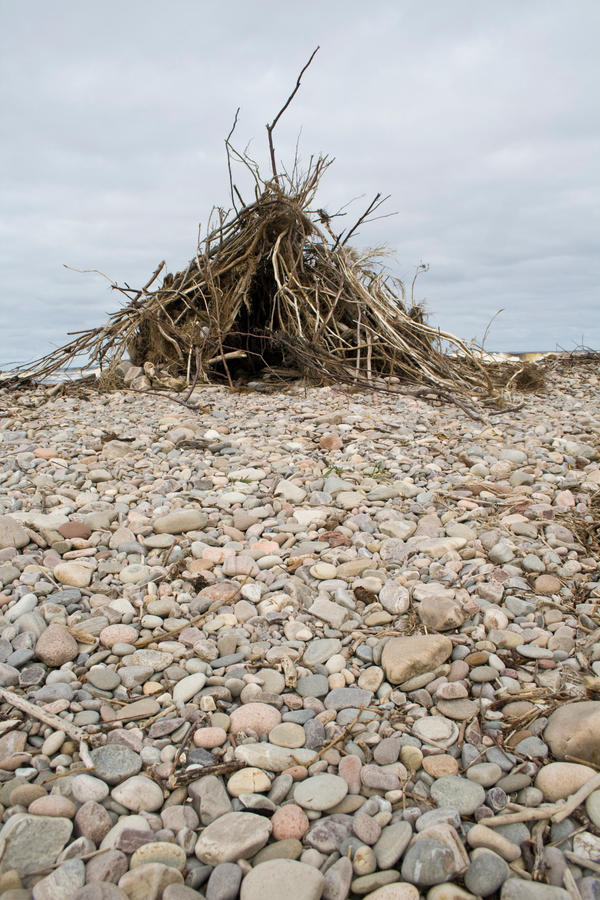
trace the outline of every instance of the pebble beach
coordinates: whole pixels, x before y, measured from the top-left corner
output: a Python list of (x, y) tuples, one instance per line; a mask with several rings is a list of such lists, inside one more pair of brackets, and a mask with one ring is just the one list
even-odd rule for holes
[(0, 393), (0, 895), (7, 900), (470, 900), (600, 900), (600, 375), (595, 362), (548, 366), (546, 389), (518, 398), (522, 408), (503, 414), (486, 409), (480, 422), (459, 408), (396, 394), (294, 385), (275, 394), (202, 385), (191, 394), (195, 411), (144, 390), (72, 395), (55, 386)]

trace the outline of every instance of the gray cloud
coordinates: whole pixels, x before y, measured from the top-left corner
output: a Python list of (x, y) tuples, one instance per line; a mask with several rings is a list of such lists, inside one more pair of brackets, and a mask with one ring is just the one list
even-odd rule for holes
[(33, 358), (64, 342), (67, 332), (101, 324), (119, 299), (103, 279), (68, 272), (61, 264), (100, 269), (120, 281), (141, 284), (163, 257), (175, 269), (193, 253), (199, 222), (205, 224), (212, 205), (227, 205), (228, 185), (223, 143), (237, 105), (242, 106), (236, 141), (266, 165), (265, 123), (279, 108), (315, 44), (323, 47), (304, 79), (302, 89), (275, 132), (278, 156), (291, 161), (299, 132), (302, 157), (322, 150), (337, 158), (322, 185), (320, 202), (332, 212), (357, 194), (366, 196), (353, 207), (355, 217), (376, 191), (393, 194), (387, 208), (399, 214), (361, 229), (358, 246), (386, 245), (390, 250), (389, 269), (409, 281), (418, 262), (427, 261), (431, 271), (417, 282), (417, 297), (426, 298), (432, 322), (465, 337), (481, 337), (491, 317), (502, 306), (505, 311), (493, 324), (487, 346), (500, 349), (549, 349), (581, 343), (600, 348), (600, 318), (597, 313), (600, 128), (596, 94), (600, 66), (596, 49), (600, 8), (591, 0), (568, 6), (560, 0), (422, 2), (378, 0), (367, 9), (359, 0), (306, 1), (296, 7), (271, 0), (235, 1), (218, 8), (205, 0), (105, 0), (101, 5), (0, 0), (0, 101), (2, 105), (0, 255), (3, 277), (0, 364)]

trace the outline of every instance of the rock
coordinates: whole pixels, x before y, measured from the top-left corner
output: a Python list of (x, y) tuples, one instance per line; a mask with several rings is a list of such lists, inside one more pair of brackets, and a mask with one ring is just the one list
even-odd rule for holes
[(141, 811), (151, 812), (161, 808), (163, 804), (163, 792), (157, 783), (141, 775), (135, 775), (117, 785), (112, 791), (112, 797), (119, 803), (127, 809), (137, 813)]
[(183, 705), (194, 697), (198, 693), (202, 690), (206, 682), (206, 677), (203, 673), (200, 672), (186, 676), (177, 682), (173, 689), (173, 699), (177, 706)]
[(438, 841), (427, 838), (423, 838), (411, 846), (406, 852), (403, 859), (401, 870), (402, 878), (412, 884), (423, 886), (439, 884), (446, 881), (455, 874), (453, 853), (448, 847)]
[(399, 822), (394, 822), (383, 828), (380, 836), (374, 846), (374, 851), (379, 869), (388, 869), (394, 867), (404, 852), (412, 836), (412, 829), (410, 824), (404, 820)]
[(183, 884), (182, 874), (175, 868), (157, 863), (150, 863), (138, 867), (125, 873), (119, 880), (118, 885), (125, 894), (129, 900), (161, 900), (165, 888), (171, 884)]
[(388, 681), (394, 684), (401, 684), (423, 673), (431, 671), (443, 663), (450, 655), (452, 651), (452, 643), (449, 638), (441, 635), (414, 635), (408, 637), (390, 638), (384, 646), (381, 663)]
[(459, 776), (448, 775), (439, 779), (431, 786), (431, 796), (439, 807), (453, 807), (462, 815), (470, 815), (485, 802), (485, 791), (480, 785)]
[(512, 877), (504, 882), (500, 896), (500, 900), (570, 900), (571, 896), (568, 891), (561, 888), (535, 882), (531, 881), (527, 881), (517, 878)]
[(484, 850), (474, 856), (464, 877), (464, 882), (467, 889), (476, 895), (486, 897), (498, 890), (510, 875), (510, 869), (504, 859), (492, 851)]
[(267, 792), (271, 786), (271, 781), (262, 769), (254, 767), (248, 767), (239, 770), (231, 775), (227, 783), (227, 788), (228, 792), (231, 796), (238, 797), (243, 794)]
[(55, 566), (53, 572), (54, 577), (62, 584), (79, 588), (86, 587), (90, 584), (93, 572), (89, 566), (82, 563), (74, 562), (64, 562)]
[(301, 808), (319, 811), (325, 811), (339, 804), (348, 792), (348, 784), (343, 778), (332, 774), (317, 774), (297, 784), (294, 789), (294, 800)]
[(549, 802), (565, 799), (574, 793), (588, 781), (595, 776), (596, 771), (590, 767), (576, 763), (564, 762), (555, 762), (542, 767), (538, 772), (535, 782), (535, 786), (542, 791), (545, 800)]
[(43, 878), (35, 884), (32, 893), (34, 900), (72, 900), (73, 895), (84, 886), (85, 878), (85, 865), (80, 859), (70, 859), (64, 863), (47, 876)]
[(242, 871), (240, 867), (233, 863), (222, 863), (214, 868), (209, 878), (206, 888), (206, 896), (207, 900), (234, 900), (238, 897), (239, 889), (242, 877)]
[(85, 837), (91, 840), (98, 846), (109, 832), (112, 826), (112, 820), (108, 812), (105, 807), (94, 801), (87, 801), (80, 806), (75, 816), (76, 833)]
[(449, 598), (427, 596), (416, 606), (419, 618), (429, 631), (442, 632), (458, 629), (467, 619), (468, 615), (459, 602)]
[(281, 714), (278, 709), (265, 703), (259, 702), (251, 703), (250, 702), (243, 705), (232, 711), (230, 718), (230, 733), (235, 734), (241, 731), (253, 731), (259, 735), (267, 734), (277, 725), (281, 722)]
[(349, 893), (353, 875), (353, 871), (352, 862), (346, 857), (342, 857), (337, 860), (325, 871), (322, 896), (323, 900), (345, 900)]
[(221, 863), (250, 858), (267, 843), (272, 829), (271, 822), (261, 816), (251, 813), (229, 812), (212, 822), (201, 832), (195, 847), (195, 853), (199, 861), (215, 866)]
[(207, 514), (200, 510), (192, 509), (179, 509), (165, 515), (155, 518), (152, 524), (156, 533), (179, 534), (191, 531), (202, 531), (206, 526), (208, 519)]
[(240, 895), (240, 900), (279, 900), (289, 894), (292, 884), (294, 900), (319, 900), (322, 895), (324, 880), (320, 872), (312, 866), (292, 860), (279, 859), (265, 862), (258, 865), (247, 874), (243, 880)]
[(127, 900), (127, 896), (117, 885), (108, 883), (94, 883), (88, 884), (81, 888), (72, 896), (72, 900)]
[(59, 667), (75, 658), (78, 654), (77, 642), (63, 625), (56, 623), (51, 623), (38, 639), (35, 648), (35, 654), (42, 662), (51, 667)]
[(282, 840), (295, 839), (301, 840), (309, 829), (310, 822), (303, 809), (299, 806), (293, 803), (288, 803), (276, 810), (271, 819), (273, 832), (273, 837), (278, 841)]
[(103, 781), (112, 786), (118, 785), (141, 771), (142, 763), (140, 756), (128, 747), (121, 744), (108, 744), (94, 749), (90, 753), (94, 767), (94, 777)]
[(163, 865), (171, 866), (182, 871), (186, 863), (186, 854), (184, 850), (176, 844), (164, 841), (157, 841), (147, 843), (138, 848), (131, 856), (129, 867), (133, 870), (139, 866), (151, 863), (159, 863)]
[(565, 704), (556, 709), (550, 716), (543, 736), (545, 741), (549, 746), (554, 757), (558, 760), (563, 760), (569, 756), (584, 760), (597, 767), (600, 766), (600, 701), (593, 700)]
[[(364, 900), (419, 900), (420, 895), (418, 890), (415, 886), (405, 882), (397, 882), (395, 883), (382, 886), (364, 896)], [(428, 897), (432, 896), (428, 892)]]
[(63, 817), (69, 819), (74, 818), (76, 811), (76, 807), (74, 803), (66, 797), (58, 795), (47, 795), (36, 799), (29, 805), (28, 812), (33, 815), (53, 817)]
[(68, 819), (18, 813), (11, 816), (0, 831), (0, 874), (14, 868), (21, 877), (43, 868), (53, 865), (72, 833), (73, 823)]
[(249, 765), (275, 772), (282, 772), (295, 765), (311, 765), (316, 755), (314, 751), (302, 748), (296, 749), (283, 748), (266, 742), (261, 742), (253, 744), (246, 744), (238, 746), (235, 751), (235, 759)]
[(208, 825), (231, 810), (231, 802), (221, 779), (211, 775), (206, 775), (191, 783), (188, 788), (188, 792), (191, 799), (193, 808), (199, 817), (203, 825)]
[(29, 535), (23, 526), (17, 521), (13, 519), (8, 515), (2, 515), (0, 518), (0, 549), (11, 548), (21, 549), (29, 543)]

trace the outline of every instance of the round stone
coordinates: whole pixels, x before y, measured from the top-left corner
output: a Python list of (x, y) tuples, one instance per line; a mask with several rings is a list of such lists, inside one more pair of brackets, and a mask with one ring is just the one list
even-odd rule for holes
[(553, 762), (541, 768), (536, 777), (535, 786), (542, 791), (545, 800), (549, 802), (565, 799), (574, 793), (595, 775), (595, 770), (590, 767), (576, 763), (560, 762)]
[(227, 739), (227, 733), (222, 727), (205, 727), (197, 730), (194, 734), (193, 740), (195, 746), (210, 750), (223, 745)]
[(95, 767), (94, 776), (110, 785), (116, 785), (137, 774), (142, 766), (142, 761), (139, 755), (123, 744), (107, 744), (91, 751), (90, 756)]
[(441, 754), (423, 758), (423, 768), (427, 774), (437, 779), (450, 775), (457, 775), (459, 770), (459, 765), (457, 760), (453, 757), (447, 754)]
[(240, 895), (240, 900), (279, 900), (293, 893), (294, 900), (318, 900), (322, 895), (324, 881), (323, 876), (314, 866), (293, 860), (285, 859), (274, 859), (259, 864), (246, 875), (242, 883)]
[(429, 741), (434, 742), (432, 746), (441, 747), (445, 749), (452, 745), (458, 738), (459, 730), (457, 725), (451, 720), (443, 716), (425, 716), (415, 721), (412, 727), (412, 733), (425, 744)]
[(271, 820), (273, 828), (273, 837), (278, 841), (282, 840), (295, 839), (302, 840), (309, 827), (309, 820), (303, 809), (295, 804), (290, 803), (279, 808), (273, 815)]
[(93, 572), (90, 566), (81, 563), (68, 561), (60, 563), (54, 567), (53, 574), (56, 580), (65, 585), (79, 588), (86, 587), (90, 584)]
[[(600, 827), (600, 790), (596, 790), (590, 794), (586, 801), (585, 807), (587, 815), (596, 827)], [(11, 795), (11, 802), (12, 800), (12, 793)]]
[(242, 794), (261, 793), (269, 790), (271, 786), (271, 781), (262, 769), (255, 767), (247, 767), (237, 771), (231, 775), (227, 783), (227, 791), (232, 796), (237, 797)]
[(139, 866), (151, 863), (158, 863), (169, 866), (179, 870), (183, 870), (186, 863), (186, 853), (181, 847), (174, 843), (158, 841), (144, 844), (135, 851), (131, 857), (129, 868), (134, 869)]
[(76, 810), (75, 804), (67, 798), (57, 794), (40, 797), (32, 801), (28, 808), (28, 812), (34, 815), (54, 817), (63, 817), (71, 820), (75, 816)]
[(279, 746), (289, 748), (299, 748), (304, 746), (306, 741), (306, 734), (302, 726), (292, 722), (282, 722), (270, 731), (269, 738), (270, 742)]
[(259, 702), (251, 702), (243, 705), (232, 711), (230, 717), (230, 733), (235, 734), (241, 731), (252, 731), (260, 735), (267, 734), (277, 725), (281, 723), (281, 714), (278, 709), (265, 703)]
[(152, 812), (162, 807), (164, 799), (162, 790), (157, 783), (141, 775), (137, 775), (129, 778), (112, 789), (112, 798), (129, 810), (136, 813), (141, 811)]
[(77, 802), (83, 804), (89, 801), (101, 802), (109, 795), (109, 786), (101, 779), (85, 773), (73, 776), (71, 783), (71, 791), (74, 798)]
[(312, 576), (320, 580), (326, 580), (335, 578), (337, 570), (335, 566), (324, 562), (320, 562), (310, 568), (310, 573)]
[(465, 886), (474, 894), (478, 896), (486, 897), (498, 890), (511, 873), (509, 867), (504, 859), (494, 852), (483, 850), (474, 855), (471, 863), (464, 877)]
[(480, 785), (459, 776), (446, 776), (435, 781), (431, 788), (431, 795), (438, 807), (453, 807), (462, 815), (470, 815), (485, 802), (485, 791)]
[(99, 690), (112, 691), (121, 683), (120, 677), (116, 671), (105, 666), (97, 665), (90, 668), (87, 673), (87, 681)]
[(73, 660), (78, 654), (77, 642), (63, 625), (56, 623), (51, 623), (42, 633), (35, 646), (35, 654), (42, 662), (51, 667), (60, 667), (65, 663)]
[(123, 624), (118, 624), (114, 625), (109, 625), (100, 631), (99, 638), (102, 644), (111, 649), (117, 643), (134, 644), (137, 640), (139, 635), (137, 629), (132, 626)]
[(331, 774), (317, 774), (295, 785), (293, 797), (296, 803), (307, 810), (324, 811), (332, 808), (342, 801), (348, 792), (348, 783), (339, 776)]

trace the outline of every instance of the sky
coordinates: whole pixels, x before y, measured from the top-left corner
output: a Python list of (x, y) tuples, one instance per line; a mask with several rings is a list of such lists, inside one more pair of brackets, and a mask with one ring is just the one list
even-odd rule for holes
[[(290, 166), (298, 143), (301, 160), (322, 152), (336, 159), (321, 183), (318, 204), (331, 213), (358, 196), (343, 222), (357, 219), (377, 191), (391, 196), (382, 212), (396, 213), (362, 227), (352, 242), (359, 248), (385, 245), (389, 271), (409, 283), (419, 263), (430, 267), (416, 282), (415, 298), (426, 302), (430, 323), (464, 338), (485, 339), (489, 350), (524, 351), (600, 347), (600, 163), (600, 52), (600, 4), (593, 0), (385, 0), (304, 0), (301, 4), (275, 0), (101, 0), (0, 0), (0, 368), (29, 361), (68, 341), (67, 332), (99, 326), (121, 305), (120, 297), (100, 275), (75, 273), (64, 266), (99, 270), (116, 281), (140, 287), (164, 258), (170, 271), (183, 267), (195, 251), (199, 227), (204, 230), (212, 207), (230, 205), (224, 139), (240, 106), (234, 141), (269, 171), (265, 124), (278, 112), (314, 47), (321, 48), (274, 133), (277, 157)], [(243, 194), (244, 172), (233, 172)]]

